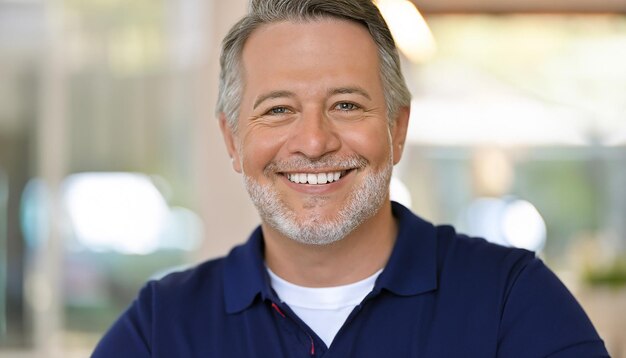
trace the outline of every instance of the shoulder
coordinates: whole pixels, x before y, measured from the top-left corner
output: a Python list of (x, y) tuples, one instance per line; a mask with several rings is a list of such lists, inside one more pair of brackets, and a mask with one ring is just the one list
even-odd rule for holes
[(528, 281), (519, 279), (525, 277), (538, 286), (548, 285), (553, 278), (545, 273), (551, 273), (532, 251), (498, 245), (481, 238), (472, 237), (457, 233), (451, 226), (440, 226), (435, 228), (437, 233), (437, 269), (439, 294), (448, 297), (463, 297), (464, 302), (477, 309), (476, 312), (490, 312), (494, 318), (500, 316), (504, 308), (509, 304), (508, 298), (517, 286)]
[(161, 278), (149, 280), (141, 290), (139, 300), (145, 302), (149, 300), (152, 303), (170, 303), (183, 304), (196, 298), (201, 297), (211, 297), (211, 293), (222, 292), (222, 284), (223, 286), (222, 274), (225, 258), (221, 257), (207, 261), (186, 269), (169, 273)]
[(149, 357), (155, 345), (163, 343), (165, 347), (171, 347), (170, 341), (160, 339), (160, 337), (174, 337), (179, 332), (181, 327), (200, 327), (203, 321), (207, 321), (208, 315), (216, 313), (203, 309), (199, 315), (197, 308), (208, 303), (207, 307), (212, 308), (219, 305), (223, 296), (219, 288), (222, 284), (221, 273), (224, 260), (220, 258), (202, 263), (192, 268), (168, 274), (162, 278), (148, 281), (140, 291), (138, 296), (126, 310), (117, 320), (103, 337), (94, 352), (93, 357), (109, 357), (113, 356), (134, 357)]
[(176, 270), (165, 275), (161, 278), (156, 280), (151, 280), (156, 284), (166, 287), (174, 286), (179, 287), (193, 286), (201, 284), (206, 284), (206, 279), (220, 274), (223, 268), (223, 264), (225, 259), (224, 257), (214, 258), (188, 268), (180, 270)]
[[(392, 209), (399, 222), (399, 230), (397, 246), (405, 250), (413, 251), (412, 256), (423, 260), (428, 260), (430, 255), (434, 256), (439, 273), (444, 269), (449, 273), (456, 270), (460, 270), (466, 273), (474, 271), (478, 272), (487, 271), (491, 272), (509, 269), (520, 269), (526, 264), (533, 260), (535, 256), (533, 252), (521, 249), (506, 247), (489, 242), (482, 238), (472, 237), (459, 233), (451, 225), (434, 225), (416, 215), (408, 209), (396, 203), (392, 203)], [(402, 264), (411, 264), (411, 260)]]
[(435, 226), (437, 239), (437, 251), (439, 266), (440, 270), (445, 267), (449, 270), (456, 269), (477, 274), (486, 275), (492, 275), (502, 271), (518, 273), (534, 260), (536, 260), (534, 252), (522, 249), (503, 246), (489, 242), (483, 238), (473, 237), (458, 233), (451, 225)]
[(433, 270), (439, 288), (450, 288), (454, 294), (461, 293), (457, 290), (463, 290), (464, 295), (475, 293), (477, 295), (502, 293), (527, 265), (536, 259), (533, 252), (521, 249), (506, 247), (488, 242), (487, 240), (458, 233), (452, 226), (446, 225), (436, 226), (414, 214), (408, 209), (394, 202), (393, 208), (394, 214), (399, 219), (399, 232), (396, 247), (397, 255), (392, 257), (391, 262), (399, 262), (404, 269), (412, 268), (418, 270)]

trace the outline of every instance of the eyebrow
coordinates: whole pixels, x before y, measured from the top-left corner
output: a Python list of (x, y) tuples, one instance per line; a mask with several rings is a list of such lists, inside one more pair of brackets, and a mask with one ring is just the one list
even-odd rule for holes
[[(258, 97), (254, 103), (253, 109), (255, 109), (263, 102), (270, 99), (281, 98), (291, 98), (295, 97), (295, 93), (290, 91), (282, 90), (278, 90), (269, 92)], [(342, 87), (330, 89), (327, 94), (329, 97), (334, 95), (341, 94), (358, 94), (370, 100), (372, 99), (365, 89), (357, 86), (351, 87)]]
[(365, 89), (362, 88), (357, 86), (353, 86), (355, 87), (343, 87), (331, 89), (327, 92), (329, 97), (333, 95), (342, 94), (358, 94), (368, 99), (368, 100), (372, 100), (370, 96)]
[(258, 97), (256, 101), (254, 102), (253, 109), (255, 109), (263, 102), (269, 99), (282, 98), (291, 98), (295, 96), (294, 92), (282, 90), (277, 90), (279, 91), (273, 91), (262, 95)]

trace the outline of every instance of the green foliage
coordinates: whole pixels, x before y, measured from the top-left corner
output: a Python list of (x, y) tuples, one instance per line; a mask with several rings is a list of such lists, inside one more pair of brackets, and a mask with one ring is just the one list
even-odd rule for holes
[(591, 286), (600, 286), (616, 288), (626, 287), (626, 257), (621, 257), (617, 259), (610, 265), (603, 268), (589, 268), (584, 274), (584, 281)]

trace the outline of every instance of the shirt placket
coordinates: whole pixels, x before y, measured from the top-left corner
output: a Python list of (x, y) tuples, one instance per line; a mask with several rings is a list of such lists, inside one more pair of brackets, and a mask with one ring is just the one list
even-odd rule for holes
[(328, 349), (322, 341), (317, 336), (288, 306), (283, 303), (279, 303), (271, 301), (270, 300), (272, 309), (286, 328), (286, 330), (291, 332), (298, 341), (299, 345), (302, 347), (301, 352), (304, 354), (300, 355), (300, 349), (297, 356), (314, 358), (312, 357), (322, 357)]

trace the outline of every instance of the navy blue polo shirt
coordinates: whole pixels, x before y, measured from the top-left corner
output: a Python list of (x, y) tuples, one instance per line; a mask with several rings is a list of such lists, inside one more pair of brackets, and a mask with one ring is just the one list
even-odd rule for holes
[(172, 274), (160, 280), (149, 282), (141, 291), (138, 297), (105, 335), (96, 348), (93, 357), (223, 357), (232, 358), (331, 357), (336, 358), (359, 357), (608, 357), (604, 345), (581, 307), (554, 274), (529, 251), (501, 247), (482, 240), (459, 235), (449, 226), (435, 226), (419, 218), (399, 204), (393, 203), (392, 210), (399, 223), (398, 236), (388, 264), (378, 278), (372, 291), (352, 312), (329, 347), (279, 299), (271, 288), (264, 264), (262, 231), (258, 228), (245, 244), (234, 248), (227, 257), (209, 261), (187, 271)]

